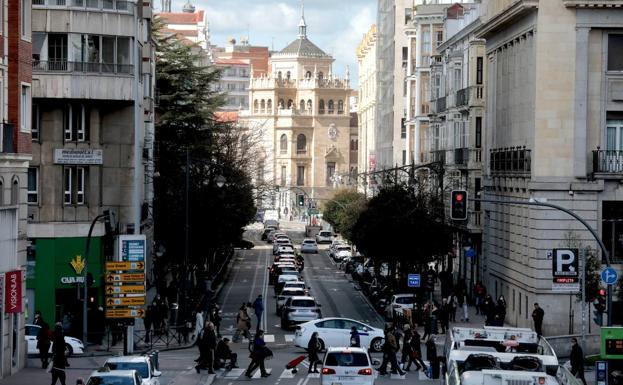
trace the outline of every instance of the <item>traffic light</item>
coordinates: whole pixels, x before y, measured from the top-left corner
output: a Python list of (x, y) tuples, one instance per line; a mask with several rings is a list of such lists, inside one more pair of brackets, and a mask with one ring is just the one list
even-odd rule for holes
[(450, 216), (452, 220), (467, 220), (467, 191), (463, 190), (452, 190), (451, 193), (451, 214)]
[(597, 296), (593, 302), (593, 304), (595, 311), (595, 316), (593, 319), (595, 323), (599, 326), (603, 326), (603, 314), (606, 309), (606, 292), (604, 288), (600, 288)]
[(305, 196), (303, 195), (299, 195), (297, 196), (298, 200), (298, 206), (300, 207), (304, 207), (305, 205)]

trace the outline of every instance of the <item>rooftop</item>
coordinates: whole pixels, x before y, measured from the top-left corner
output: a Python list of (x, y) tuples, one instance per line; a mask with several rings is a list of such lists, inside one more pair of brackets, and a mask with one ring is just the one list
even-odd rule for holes
[(156, 14), (167, 24), (196, 24), (204, 21), (204, 17), (205, 11), (201, 10), (196, 12), (191, 13), (185, 12), (163, 12)]

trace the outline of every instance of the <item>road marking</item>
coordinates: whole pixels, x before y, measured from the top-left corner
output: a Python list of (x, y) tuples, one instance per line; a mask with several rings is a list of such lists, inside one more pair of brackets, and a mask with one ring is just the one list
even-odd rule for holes
[(293, 373), (291, 369), (284, 369), (279, 378), (281, 379), (284, 378), (290, 379), (295, 377), (295, 373)]
[[(252, 377), (254, 379), (262, 378), (261, 377), (261, 372), (258, 368), (258, 370), (256, 370)], [(266, 372), (268, 373), (272, 373), (272, 368), (266, 368)]]
[(285, 336), (284, 334), (285, 342), (293, 342), (295, 337), (295, 335), (287, 334)]
[(222, 378), (232, 379), (236, 379), (242, 375), (245, 371), (245, 369), (235, 368), (229, 371), (224, 371), (222, 375)]
[(304, 380), (304, 378), (301, 378), (297, 383), (297, 385), (301, 385), (301, 384)]
[(308, 379), (311, 378), (320, 378), (320, 373), (308, 373), (307, 377)]
[(311, 374), (309, 374), (305, 379), (302, 385), (307, 385), (308, 382), (311, 377), (310, 378)]
[(275, 335), (271, 334), (267, 334), (269, 335), (264, 335), (264, 341), (267, 343), (274, 343), (275, 341)]
[(406, 374), (405, 376), (401, 376), (398, 374), (391, 374), (390, 377), (391, 380), (401, 380), (406, 379)]

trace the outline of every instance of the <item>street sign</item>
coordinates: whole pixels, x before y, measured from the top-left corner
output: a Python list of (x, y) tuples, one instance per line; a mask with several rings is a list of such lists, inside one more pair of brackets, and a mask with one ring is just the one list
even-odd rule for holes
[(606, 267), (601, 273), (601, 280), (607, 285), (614, 285), (618, 279), (618, 274), (614, 268), (610, 267)]
[(319, 210), (315, 208), (312, 208), (308, 209), (308, 214), (311, 215), (315, 215), (319, 214)]
[(141, 306), (145, 304), (145, 296), (138, 296), (136, 297), (107, 297), (106, 302), (107, 307), (115, 306)]
[(130, 294), (145, 294), (145, 287), (142, 285), (129, 285), (117, 286), (107, 285), (105, 291), (106, 295)]
[(554, 278), (563, 277), (579, 277), (579, 266), (578, 249), (553, 249), (552, 268), (552, 275)]
[(109, 272), (106, 276), (106, 283), (125, 282), (145, 282), (145, 273), (131, 273), (117, 274), (113, 274)]
[(118, 241), (118, 254), (121, 261), (137, 262), (145, 260), (146, 248), (146, 235), (120, 235)]
[(607, 385), (608, 383), (608, 362), (606, 361), (596, 361), (595, 364), (596, 373), (595, 377), (597, 385)]
[(106, 318), (143, 318), (145, 313), (144, 309), (132, 309), (117, 308), (113, 309), (106, 309)]
[(121, 271), (134, 270), (144, 270), (145, 266), (144, 262), (106, 262), (106, 270), (109, 271), (116, 271), (123, 270)]
[(412, 287), (419, 288), (421, 283), (421, 279), (420, 274), (408, 274), (408, 287)]
[(579, 283), (561, 283), (553, 282), (552, 287), (552, 291), (559, 292), (578, 292), (580, 291), (580, 287)]

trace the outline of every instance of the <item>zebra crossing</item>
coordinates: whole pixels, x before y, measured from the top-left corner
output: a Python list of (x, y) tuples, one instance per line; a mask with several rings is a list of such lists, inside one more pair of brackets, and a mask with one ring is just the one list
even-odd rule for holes
[[(264, 342), (269, 343), (282, 344), (291, 343), (294, 341), (295, 335), (293, 334), (278, 335), (272, 334), (264, 334)], [(242, 339), (236, 343), (247, 344), (250, 342), (248, 338), (242, 337)], [(227, 338), (231, 341), (233, 341), (233, 335), (223, 335), (222, 338)]]

